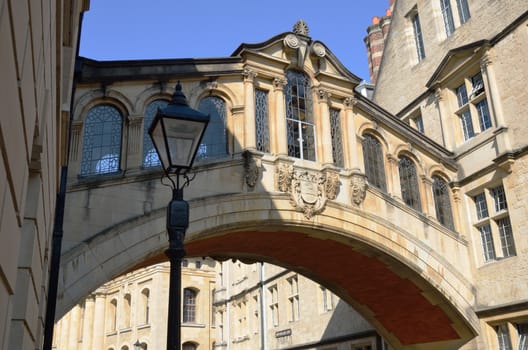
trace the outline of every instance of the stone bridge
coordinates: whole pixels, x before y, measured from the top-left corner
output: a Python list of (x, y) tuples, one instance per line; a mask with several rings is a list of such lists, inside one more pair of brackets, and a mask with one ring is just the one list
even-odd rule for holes
[[(398, 349), (456, 349), (478, 334), (479, 323), (474, 311), (475, 298), (467, 240), (457, 232), (463, 207), (458, 198), (457, 188), (446, 188), (452, 220), (446, 221), (445, 211), (440, 218), (433, 178), (443, 178), (446, 184), (456, 179), (456, 167), (450, 153), (356, 92), (359, 79), (345, 69), (323, 44), (294, 33), (285, 33), (258, 45), (243, 45), (226, 59), (109, 62), (81, 61), (76, 90), (57, 317), (61, 316), (100, 285), (124, 273), (165, 259), (163, 252), (166, 247), (165, 212), (172, 191), (163, 183), (160, 169), (146, 161), (149, 155), (143, 132), (147, 117), (147, 105), (153, 101), (170, 98), (176, 80), (180, 79), (191, 106), (198, 109), (202, 100), (214, 96), (222, 100), (225, 108), (222, 121), (223, 154), (197, 161), (193, 170), (195, 178), (184, 191), (191, 208), (191, 220), (186, 239), (187, 255), (270, 262), (299, 272), (330, 289), (360, 312), (392, 346)], [(90, 114), (99, 105), (114, 107), (119, 117), (114, 137), (119, 143), (117, 149), (93, 159), (94, 130), (104, 137), (104, 127), (94, 129)], [(305, 137), (296, 148), (290, 137), (296, 122), (304, 133), (313, 132), (313, 138)], [(373, 137), (382, 158), (376, 158), (365, 151)], [(415, 187), (404, 187), (407, 174), (417, 180)], [(404, 175), (404, 160), (412, 162), (414, 171)], [(292, 110), (312, 115), (311, 121), (292, 114)], [(382, 167), (373, 172), (371, 165), (376, 162)], [(330, 121), (339, 116), (338, 128)], [(413, 190), (419, 197), (408, 199)], [(266, 96), (264, 107), (258, 96)], [(267, 118), (263, 125), (261, 118), (264, 113)]]

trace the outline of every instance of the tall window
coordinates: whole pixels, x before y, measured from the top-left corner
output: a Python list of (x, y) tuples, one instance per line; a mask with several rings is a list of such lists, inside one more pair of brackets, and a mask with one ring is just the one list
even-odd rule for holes
[(196, 323), (196, 300), (197, 294), (195, 290), (188, 288), (184, 289), (183, 312), (183, 323)]
[(127, 293), (124, 297), (123, 310), (123, 318), (122, 323), (123, 321), (123, 327), (126, 328), (130, 327), (131, 323), (131, 295)]
[(255, 89), (255, 99), (256, 121), (256, 146), (257, 150), (268, 153), (270, 152), (269, 129), (269, 121), (268, 98), (268, 92), (260, 89)]
[(141, 293), (141, 301), (140, 320), (140, 324), (149, 324), (150, 310), (150, 293), (149, 289), (143, 289)]
[(368, 179), (368, 183), (386, 192), (386, 186), (385, 171), (383, 157), (383, 153), (381, 145), (377, 138), (369, 134), (364, 134), (362, 144), (363, 156), (365, 167), (365, 173)]
[(325, 312), (332, 310), (334, 307), (334, 298), (333, 293), (324, 287), (321, 286), (320, 289), (321, 289), (322, 305), (322, 311)]
[(286, 92), (286, 111), (288, 156), (315, 161), (316, 159), (315, 144), (315, 128), (313, 120), (313, 109), (312, 96), (309, 79), (306, 75), (300, 72), (290, 70), (286, 72), (287, 81)]
[[(512, 257), (516, 255), (516, 251), (512, 227), (508, 213), (508, 205), (505, 191), (502, 185), (488, 189), (472, 197), (475, 204), (476, 216), (476, 220), (475, 226), (480, 234), (482, 247), (483, 251), (484, 261), (492, 261), (498, 258)], [(497, 244), (501, 244), (499, 250)], [(497, 251), (501, 253), (500, 256)]]
[(288, 298), (288, 301), (290, 305), (290, 322), (298, 321), (300, 318), (299, 292), (298, 280), (298, 276), (296, 275), (287, 279), (288, 284), (290, 289), (290, 294)]
[(155, 149), (151, 139), (148, 133), (150, 126), (158, 110), (167, 106), (168, 101), (164, 100), (155, 100), (148, 105), (145, 110), (144, 118), (143, 139), (143, 167), (149, 167), (156, 166), (161, 164), (157, 153)]
[(108, 313), (108, 317), (107, 319), (109, 327), (108, 328), (109, 331), (115, 331), (117, 326), (117, 301), (116, 299), (112, 299), (109, 304)]
[(99, 105), (90, 109), (85, 119), (84, 128), (82, 154), (82, 158), (80, 166), (80, 175), (92, 175), (110, 173), (119, 171), (122, 133), (122, 117), (118, 109), (110, 105)]
[(455, 112), (460, 117), (462, 133), (464, 140), (468, 140), (474, 137), (477, 133), (488, 129), (492, 127), (492, 122), (487, 100), (483, 80), (480, 72), (466, 79), (465, 79), (463, 83), (456, 87), (454, 91), (456, 95), (459, 109)]
[(433, 183), (432, 187), (436, 213), (436, 217), (441, 224), (447, 227), (452, 230), (454, 230), (454, 226), (452, 212), (451, 203), (448, 186), (447, 182), (438, 176), (433, 176)]
[(441, 6), (442, 15), (444, 23), (444, 27), (446, 32), (446, 35), (449, 36), (453, 33), (455, 29), (454, 24), (451, 5), (450, 2), (452, 0), (440, 0)]
[(210, 120), (198, 150), (196, 158), (199, 159), (205, 159), (218, 158), (227, 155), (226, 115), (226, 106), (224, 100), (215, 96), (210, 96), (201, 100), (198, 109), (203, 113), (210, 114)]
[(412, 23), (415, 43), (415, 45), (417, 53), (417, 57), (418, 61), (424, 60), (425, 56), (425, 52), (421, 27), (418, 13), (416, 13), (411, 19)]
[(513, 350), (507, 323), (505, 323), (495, 327), (495, 330), (497, 334), (498, 343), (499, 347), (499, 350)]
[(521, 350), (528, 350), (528, 323), (519, 323), (521, 324), (517, 324), (518, 336), (518, 349)]
[(471, 17), (470, 14), (469, 7), (467, 1), (468, 0), (457, 0), (457, 4), (459, 15), (461, 25), (462, 24), (466, 23), (469, 19)]
[(340, 115), (340, 111), (332, 108), (330, 111), (331, 138), (332, 142), (332, 149), (333, 161), (336, 166), (340, 167), (344, 167), (344, 162), (342, 142), (341, 121)]
[(278, 306), (279, 308), (278, 299), (278, 290), (277, 285), (272, 285), (274, 286), (269, 287), (268, 292), (269, 290), (270, 299), (269, 306), (271, 314), (271, 322), (272, 326), (278, 326), (279, 322), (279, 311)]
[(421, 205), (419, 189), (419, 185), (417, 173), (416, 168), (414, 162), (407, 157), (401, 156), (398, 165), (401, 189), (402, 197), (403, 200), (407, 205), (416, 210), (421, 210)]

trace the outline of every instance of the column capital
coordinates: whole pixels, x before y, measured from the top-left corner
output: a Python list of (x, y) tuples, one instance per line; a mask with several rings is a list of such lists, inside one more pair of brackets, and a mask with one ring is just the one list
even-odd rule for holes
[(343, 100), (346, 109), (353, 109), (353, 108), (358, 102), (357, 98), (356, 98), (353, 96), (349, 96), (344, 99), (344, 102)]
[(332, 94), (328, 91), (323, 89), (318, 89), (317, 91), (319, 99), (320, 102), (324, 102), (328, 103), (330, 98)]
[(493, 57), (489, 50), (486, 50), (483, 54), (480, 60), (481, 71), (482, 70), (484, 70), (493, 63)]
[(244, 77), (244, 82), (253, 83), (254, 83), (254, 79), (258, 76), (258, 73), (253, 70), (246, 68), (244, 68), (243, 73), (242, 73)]
[(283, 90), (284, 88), (287, 84), (288, 83), (286, 78), (281, 77), (277, 77), (273, 79), (273, 85), (275, 90)]

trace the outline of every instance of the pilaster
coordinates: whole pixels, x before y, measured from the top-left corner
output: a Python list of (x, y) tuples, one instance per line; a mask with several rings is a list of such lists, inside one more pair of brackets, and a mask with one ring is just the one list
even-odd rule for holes
[(245, 106), (244, 110), (245, 118), (245, 131), (244, 144), (242, 148), (251, 149), (256, 149), (256, 125), (255, 118), (256, 114), (255, 107), (255, 98), (254, 81), (257, 75), (256, 72), (249, 69), (244, 69), (243, 76), (244, 74), (244, 96)]
[(354, 107), (357, 103), (356, 97), (351, 96), (344, 99), (344, 103), (345, 109), (345, 119), (344, 123), (345, 127), (344, 129), (348, 136), (343, 137), (343, 147), (345, 154), (345, 168), (352, 169), (364, 169), (362, 158), (358, 156), (358, 151), (356, 129), (354, 113)]
[(287, 84), (287, 79), (280, 77), (273, 79), (274, 105), (275, 114), (271, 119), (270, 128), (272, 131), (270, 134), (270, 139), (273, 153), (286, 156), (288, 155), (287, 136), (286, 122), (285, 103), (284, 89)]
[(334, 163), (333, 159), (332, 148), (331, 128), (329, 108), (329, 100), (331, 96), (331, 93), (323, 89), (319, 89), (318, 91), (319, 113), (320, 117), (319, 122), (316, 126), (318, 130), (318, 158), (323, 165), (330, 165)]

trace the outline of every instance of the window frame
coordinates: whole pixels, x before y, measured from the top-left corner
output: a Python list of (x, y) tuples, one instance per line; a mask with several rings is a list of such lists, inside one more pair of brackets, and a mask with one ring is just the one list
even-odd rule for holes
[(367, 177), (368, 183), (382, 191), (387, 193), (387, 183), (385, 167), (385, 155), (383, 145), (379, 138), (370, 132), (365, 132), (362, 137), (362, 151), (365, 173)]
[[(182, 319), (182, 323), (189, 323), (193, 324), (197, 323), (197, 310), (198, 292), (196, 289), (187, 287), (183, 291), (183, 296)], [(192, 298), (190, 300), (189, 298), (192, 294)]]
[[(398, 170), (400, 181), (401, 196), (404, 203), (409, 207), (420, 212), (422, 211), (421, 194), (419, 178), (416, 162), (409, 156), (401, 153), (398, 158)], [(407, 164), (402, 163), (404, 160)], [(407, 166), (404, 169), (403, 166)]]

